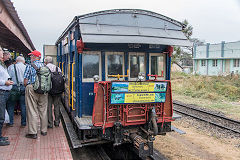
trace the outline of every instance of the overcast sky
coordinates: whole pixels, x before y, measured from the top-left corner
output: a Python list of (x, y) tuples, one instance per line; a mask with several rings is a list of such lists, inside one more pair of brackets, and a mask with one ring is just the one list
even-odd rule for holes
[(20, 18), (22, 21), (29, 34), (31, 39), (37, 50), (42, 51), (43, 49), (43, 44), (55, 44), (56, 40), (76, 15), (80, 15), (92, 12), (110, 9), (142, 9), (156, 12), (181, 22), (186, 18), (193, 27), (193, 35), (192, 37), (200, 39), (210, 43), (219, 43), (222, 41), (231, 42), (240, 40), (240, 0), (12, 0)]

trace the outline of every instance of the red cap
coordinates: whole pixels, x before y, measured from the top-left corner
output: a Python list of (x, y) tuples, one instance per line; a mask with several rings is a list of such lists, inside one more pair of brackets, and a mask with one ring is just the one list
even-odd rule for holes
[(29, 55), (33, 55), (37, 57), (41, 57), (41, 53), (39, 51), (35, 50), (28, 54)]

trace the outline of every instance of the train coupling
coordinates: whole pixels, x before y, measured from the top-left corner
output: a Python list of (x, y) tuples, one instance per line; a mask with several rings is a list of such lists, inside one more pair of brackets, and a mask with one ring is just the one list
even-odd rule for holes
[(116, 146), (121, 145), (122, 144), (123, 136), (122, 137), (123, 133), (121, 122), (115, 122), (114, 125), (114, 139), (115, 141), (113, 145)]
[(147, 141), (140, 136), (135, 133), (130, 135), (130, 139), (132, 140), (134, 146), (134, 150), (136, 153), (141, 158), (145, 158), (153, 155), (153, 142), (151, 141)]

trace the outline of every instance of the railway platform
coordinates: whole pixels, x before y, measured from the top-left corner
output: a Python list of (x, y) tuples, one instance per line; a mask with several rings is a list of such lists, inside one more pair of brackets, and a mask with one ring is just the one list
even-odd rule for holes
[(3, 136), (7, 136), (9, 138), (10, 144), (11, 145), (5, 146), (0, 146), (0, 159), (6, 160), (21, 159), (47, 160), (58, 160), (60, 159), (69, 160), (73, 159), (71, 153), (66, 136), (65, 135), (64, 130), (62, 125), (61, 123), (59, 127), (55, 127), (52, 129), (48, 129), (47, 136), (42, 136), (39, 132), (38, 134), (38, 138), (36, 139), (31, 139), (25, 138), (25, 134), (27, 133), (27, 127), (23, 128), (20, 127), (21, 116), (19, 115), (15, 115), (14, 120), (14, 126), (12, 127), (8, 127), (4, 124), (3, 131)]

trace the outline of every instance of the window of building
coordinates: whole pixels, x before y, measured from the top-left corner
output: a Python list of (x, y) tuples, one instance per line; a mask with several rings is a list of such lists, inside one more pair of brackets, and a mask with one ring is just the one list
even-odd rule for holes
[(137, 78), (139, 73), (142, 72), (140, 73), (145, 73), (145, 57), (144, 53), (135, 53), (131, 52), (133, 53), (130, 52), (129, 54), (129, 58), (130, 62), (129, 60), (130, 66), (129, 64), (130, 68), (130, 78)]
[(93, 81), (93, 77), (94, 75), (98, 75), (101, 80), (100, 69), (100, 52), (86, 52), (84, 53), (83, 54), (82, 58), (83, 74), (83, 80), (92, 81)]
[[(124, 75), (124, 64), (123, 66), (124, 62), (124, 53), (122, 52), (106, 52), (106, 79), (109, 79), (108, 75)], [(112, 79), (111, 76), (110, 78)], [(121, 79), (123, 79), (122, 77)]]
[(217, 60), (213, 60), (213, 65), (211, 66), (216, 67), (217, 67)]
[(234, 59), (234, 67), (239, 67), (240, 61), (240, 59)]
[(206, 60), (201, 60), (201, 66), (206, 66)]

